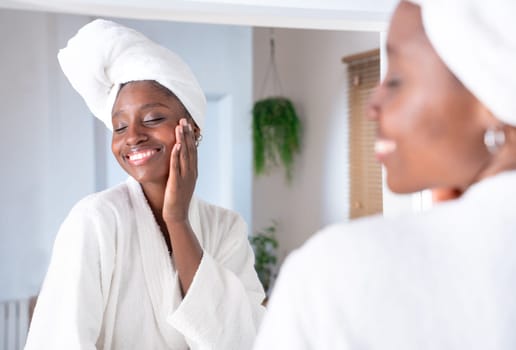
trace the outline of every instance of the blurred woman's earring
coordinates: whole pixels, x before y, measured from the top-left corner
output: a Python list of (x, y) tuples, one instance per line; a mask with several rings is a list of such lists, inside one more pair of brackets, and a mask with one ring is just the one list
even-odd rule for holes
[(195, 141), (196, 148), (197, 147), (198, 147), (202, 139), (202, 134), (199, 134), (199, 135)]
[(484, 138), (484, 143), (488, 151), (492, 154), (494, 154), (498, 152), (500, 148), (504, 145), (506, 140), (505, 133), (502, 128), (494, 128), (490, 127), (485, 131)]

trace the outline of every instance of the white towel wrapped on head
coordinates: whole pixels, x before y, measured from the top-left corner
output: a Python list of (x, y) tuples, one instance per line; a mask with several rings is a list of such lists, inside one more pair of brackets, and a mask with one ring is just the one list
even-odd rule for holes
[(421, 15), (426, 34), (441, 59), (460, 81), (500, 120), (505, 123), (516, 126), (516, 70), (514, 66), (516, 62), (516, 0), (409, 0), (421, 7)]
[(108, 128), (112, 129), (111, 115), (113, 106), (121, 84), (133, 81), (154, 80), (174, 93), (184, 106), (201, 129), (203, 128), (206, 100), (197, 80), (187, 65), (176, 54), (152, 41), (139, 32), (110, 21), (98, 19), (82, 27), (75, 36), (69, 40), (67, 46), (59, 51), (58, 58), (63, 71), (73, 87), (82, 96), (89, 108), (96, 117), (103, 121)]

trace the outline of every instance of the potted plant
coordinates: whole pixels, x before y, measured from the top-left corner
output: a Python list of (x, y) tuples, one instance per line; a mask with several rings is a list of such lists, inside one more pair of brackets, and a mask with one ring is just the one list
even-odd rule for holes
[[(255, 175), (260, 175), (265, 173), (271, 168), (280, 164), (285, 167), (286, 176), (288, 181), (292, 180), (294, 158), (296, 154), (300, 152), (301, 124), (293, 105), (291, 101), (282, 94), (281, 82), (275, 58), (275, 42), (273, 29), (271, 29), (270, 40), (270, 61), (260, 91), (260, 99), (254, 103), (252, 112), (253, 116), (253, 123), (252, 128), (254, 152), (254, 167)], [(269, 81), (272, 83), (272, 90), (268, 96), (264, 94)]]
[(292, 179), (293, 171), (294, 157), (300, 150), (300, 143), (301, 125), (299, 119), (291, 101), (284, 97), (270, 97), (258, 101), (254, 104), (253, 111), (253, 135), (254, 157), (254, 169), (256, 176), (265, 173), (272, 167), (276, 166), (280, 163), (284, 166), (286, 175), (288, 182)]
[(256, 233), (250, 237), (250, 242), (255, 254), (255, 269), (267, 295), (269, 294), (273, 277), (276, 270), (278, 241), (275, 237), (277, 223), (273, 221), (271, 225)]

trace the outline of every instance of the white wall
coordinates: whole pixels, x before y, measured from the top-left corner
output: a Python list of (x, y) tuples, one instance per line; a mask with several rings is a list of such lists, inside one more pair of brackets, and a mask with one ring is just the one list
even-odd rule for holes
[(2, 170), (0, 176), (0, 300), (10, 299), (29, 296), (37, 291), (46, 268), (53, 238), (58, 225), (73, 202), (94, 189), (91, 175), (94, 165), (93, 153), (91, 149), (92, 119), (82, 117), (89, 112), (81, 105), (79, 97), (68, 93), (67, 83), (56, 73), (57, 65), (55, 57), (57, 49), (82, 21), (79, 17), (1, 10), (0, 15), (0, 44), (2, 48), (0, 71), (0, 103), (2, 107), (0, 147), (3, 151)]
[[(56, 59), (57, 52), (80, 27), (89, 21), (89, 17), (8, 10), (0, 10), (0, 102), (2, 107), (0, 147), (3, 151), (3, 162), (0, 176), (0, 300), (18, 299), (37, 293), (47, 267), (54, 238), (60, 224), (74, 203), (86, 195), (117, 182), (126, 177), (119, 169), (111, 154), (109, 136), (102, 124), (93, 118), (79, 95), (73, 90), (61, 72)], [(229, 200), (248, 221), (251, 216), (251, 191), (252, 181), (250, 157), (251, 149), (249, 125), (252, 96), (252, 41), (250, 28), (209, 25), (194, 25), (157, 22), (123, 21), (177, 52), (189, 63), (209, 96), (231, 101), (230, 112), (232, 165), (226, 175), (234, 179)]]
[[(274, 33), (276, 44), (276, 58), (283, 88), (283, 93), (292, 100), (303, 124), (303, 144), (300, 157), (296, 161), (293, 181), (290, 186), (286, 183), (282, 170), (275, 171), (266, 176), (255, 177), (253, 188), (253, 229), (257, 230), (269, 225), (273, 218), (279, 222), (278, 238), (280, 259), (294, 248), (298, 247), (316, 231), (329, 223), (346, 220), (348, 216), (348, 185), (347, 84), (347, 67), (340, 62), (343, 56), (379, 47), (379, 35), (375, 33), (280, 29), (276, 29)], [(254, 32), (254, 84), (255, 98), (259, 98), (260, 88), (268, 62), (269, 29), (257, 28)]]

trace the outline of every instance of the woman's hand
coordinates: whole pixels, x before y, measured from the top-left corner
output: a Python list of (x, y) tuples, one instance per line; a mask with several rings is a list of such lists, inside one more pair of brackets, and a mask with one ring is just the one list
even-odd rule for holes
[(163, 218), (166, 224), (184, 223), (188, 223), (188, 212), (190, 203), (195, 187), (198, 174), (197, 165), (197, 149), (195, 143), (195, 138), (192, 125), (188, 123), (184, 117), (179, 123), (175, 130), (176, 136), (176, 143), (171, 153), (170, 166), (170, 170), (165, 192), (163, 211)]
[(203, 252), (190, 224), (188, 217), (190, 203), (194, 190), (197, 177), (197, 149), (195, 144), (193, 127), (185, 119), (181, 119), (175, 130), (176, 136), (176, 143), (171, 153), (170, 166), (170, 171), (165, 191), (163, 210), (163, 218), (166, 224), (172, 250), (172, 257), (179, 276), (180, 285), (183, 296), (186, 294), (192, 282), (201, 260)]

